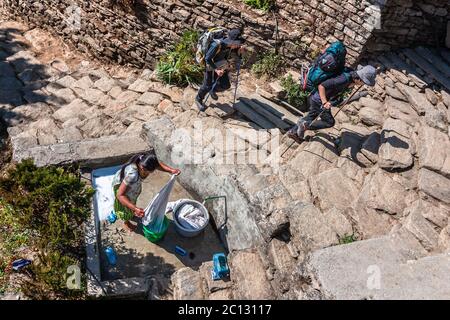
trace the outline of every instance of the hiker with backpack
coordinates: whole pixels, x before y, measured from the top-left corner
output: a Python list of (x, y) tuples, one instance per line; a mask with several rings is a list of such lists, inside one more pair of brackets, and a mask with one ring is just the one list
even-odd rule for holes
[(217, 28), (207, 32), (200, 38), (197, 53), (197, 62), (206, 64), (203, 83), (198, 92), (195, 101), (197, 106), (200, 111), (205, 111), (204, 99), (208, 93), (212, 99), (218, 100), (217, 92), (225, 91), (231, 87), (228, 71), (229, 67), (229, 59), (236, 55), (239, 57), (243, 49), (244, 40), (239, 29), (231, 29), (225, 38), (225, 29)]
[(331, 107), (338, 104), (338, 100), (344, 91), (357, 85), (361, 86), (365, 84), (369, 86), (375, 86), (376, 70), (373, 66), (368, 65), (363, 67), (359, 66), (357, 71), (353, 71), (347, 70), (335, 77), (326, 80), (318, 85), (318, 88), (308, 98), (309, 111), (307, 115), (299, 120), (299, 122), (287, 132), (289, 137), (300, 143), (303, 141), (306, 130), (318, 130), (333, 127), (336, 122), (331, 112)]
[(335, 123), (334, 117), (331, 112), (331, 106), (339, 104), (343, 93), (356, 84), (367, 84), (373, 86), (375, 81), (376, 71), (372, 66), (367, 66), (355, 72), (351, 69), (345, 67), (347, 50), (341, 41), (336, 41), (323, 50), (316, 60), (312, 64), (310, 68), (302, 68), (300, 83), (303, 90), (309, 93), (307, 100), (307, 106), (309, 111), (307, 116), (299, 120), (298, 124), (288, 131), (288, 136), (300, 143), (303, 139), (306, 130), (316, 130), (333, 127)]

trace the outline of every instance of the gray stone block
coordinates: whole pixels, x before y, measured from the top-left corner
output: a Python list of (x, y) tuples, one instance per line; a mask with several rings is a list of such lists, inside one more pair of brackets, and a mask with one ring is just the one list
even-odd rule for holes
[(96, 139), (65, 143), (43, 146), (39, 146), (26, 149), (14, 148), (13, 157), (13, 161), (20, 161), (24, 159), (30, 158), (34, 159), (36, 165), (39, 166), (79, 163), (80, 165), (92, 168), (97, 167), (105, 167), (125, 161), (135, 154), (141, 152), (147, 151), (149, 148), (147, 143), (138, 136), (109, 136)]

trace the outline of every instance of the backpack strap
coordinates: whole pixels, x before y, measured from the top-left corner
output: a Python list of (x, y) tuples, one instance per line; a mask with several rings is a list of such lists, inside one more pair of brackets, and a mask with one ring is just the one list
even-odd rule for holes
[(345, 72), (347, 71), (343, 72), (343, 73), (347, 80), (348, 81), (352, 80), (352, 77), (350, 72)]
[(221, 44), (220, 40), (212, 40), (215, 42), (219, 44), (218, 49), (215, 54), (216, 57), (221, 51), (222, 49), (222, 42)]
[(213, 42), (217, 43), (218, 45), (218, 47), (214, 55), (213, 59), (220, 53), (222, 49), (222, 44), (221, 46), (220, 40), (214, 39), (213, 38)]

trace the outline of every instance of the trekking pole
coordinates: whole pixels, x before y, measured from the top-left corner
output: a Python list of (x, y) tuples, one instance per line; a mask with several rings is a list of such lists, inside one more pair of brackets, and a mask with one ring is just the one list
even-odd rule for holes
[[(339, 112), (343, 110), (343, 109), (348, 103), (355, 95), (356, 95), (357, 91), (358, 93), (363, 86), (362, 84), (361, 86), (357, 88), (357, 90), (352, 93), (346, 100), (346, 101), (341, 104), (339, 109), (334, 116), (335, 118), (339, 113)], [(296, 141), (293, 141), (285, 150), (281, 155), (280, 157), (284, 157), (283, 156), (293, 145)], [(323, 113), (326, 109), (325, 109), (322, 107), (323, 110), (320, 112), (318, 116), (314, 118), (310, 125), (314, 123)]]
[(234, 98), (232, 108), (234, 111), (234, 107), (236, 102), (237, 92), (239, 81), (240, 72), (241, 64), (241, 59), (239, 59), (237, 65), (237, 74), (235, 88), (234, 94)]
[(360, 89), (364, 86), (362, 85), (358, 87), (356, 91), (353, 92), (355, 93), (352, 93), (340, 107), (340, 108), (336, 113), (334, 116), (335, 117), (338, 115), (341, 110), (342, 112), (342, 110), (348, 103), (356, 94), (356, 93), (360, 91)]
[(206, 103), (208, 100), (212, 92), (214, 92), (215, 89), (221, 76), (219, 76), (214, 83), (211, 89), (208, 93), (205, 99), (204, 103), (206, 106)]

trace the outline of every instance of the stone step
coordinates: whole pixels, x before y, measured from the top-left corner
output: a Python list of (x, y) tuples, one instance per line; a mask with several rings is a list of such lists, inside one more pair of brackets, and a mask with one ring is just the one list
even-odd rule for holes
[[(336, 299), (408, 299), (433, 297), (450, 298), (449, 283), (449, 264), (444, 263), (448, 257), (438, 256), (434, 258), (425, 258), (426, 252), (411, 234), (404, 232), (398, 232), (388, 236), (360, 241), (345, 245), (330, 247), (313, 252), (309, 258), (308, 266), (320, 284), (323, 293)], [(431, 262), (436, 262), (435, 267), (430, 270)]]
[(450, 79), (448, 78), (442, 73), (434, 66), (425, 59), (415, 52), (414, 50), (410, 49), (404, 49), (403, 52), (408, 58), (416, 64), (422, 69), (426, 72), (434, 79), (442, 85), (448, 90), (450, 90)]
[(450, 76), (450, 65), (440, 57), (433, 52), (427, 48), (421, 46), (416, 48), (415, 49), (415, 50), (418, 54), (424, 58), (445, 75), (446, 75), (448, 79)]
[(427, 83), (421, 79), (415, 67), (411, 66), (398, 55), (392, 52), (390, 52), (386, 54), (387, 59), (389, 59), (396, 67), (400, 69), (400, 71), (405, 72), (407, 73), (409, 77), (412, 77), (414, 82), (420, 87), (423, 88), (427, 86)]
[(381, 55), (377, 57), (378, 62), (380, 62), (385, 68), (390, 69), (395, 69), (395, 65), (384, 55)]
[(407, 98), (413, 108), (417, 113), (419, 115), (425, 115), (425, 113), (433, 108), (432, 104), (429, 102), (425, 95), (421, 93), (416, 89), (412, 87), (405, 85), (401, 83), (396, 83), (396, 86), (399, 91)]
[(450, 64), (450, 50), (446, 48), (442, 48), (436, 49), (433, 48), (432, 50), (438, 55), (445, 61), (449, 64)]
[(398, 81), (404, 84), (408, 84), (410, 79), (409, 79), (407, 75), (406, 75), (397, 68), (396, 65), (385, 56), (381, 55), (377, 57), (377, 60), (387, 69), (386, 71), (390, 73), (392, 77), (396, 78), (391, 80)]
[(271, 122), (264, 117), (257, 113), (250, 107), (241, 101), (238, 101), (235, 105), (235, 109), (239, 111), (241, 113), (252, 122), (256, 123), (257, 125), (263, 129), (269, 129), (276, 128), (276, 126)]
[(282, 130), (286, 130), (291, 126), (285, 122), (279, 117), (278, 117), (264, 108), (264, 107), (255, 101), (256, 100), (245, 98), (241, 98), (240, 101), (244, 103), (256, 112), (271, 122), (278, 128)]
[(258, 88), (255, 93), (266, 99), (270, 103), (272, 103), (281, 108), (284, 108), (286, 112), (287, 111), (291, 113), (295, 116), (299, 117), (303, 115), (302, 111), (284, 101), (280, 100), (267, 92)]
[(280, 105), (268, 99), (257, 94), (253, 94), (249, 98), (256, 102), (262, 106), (267, 110), (272, 113), (286, 122), (293, 124), (295, 124), (301, 114), (298, 112), (295, 114), (287, 109), (289, 108), (284, 106), (285, 105)]
[(377, 299), (387, 299), (416, 300), (414, 299), (427, 300), (450, 299), (450, 256), (449, 253), (426, 257), (410, 263), (400, 265), (398, 269), (390, 272), (386, 274), (385, 279), (386, 288), (377, 295)]

